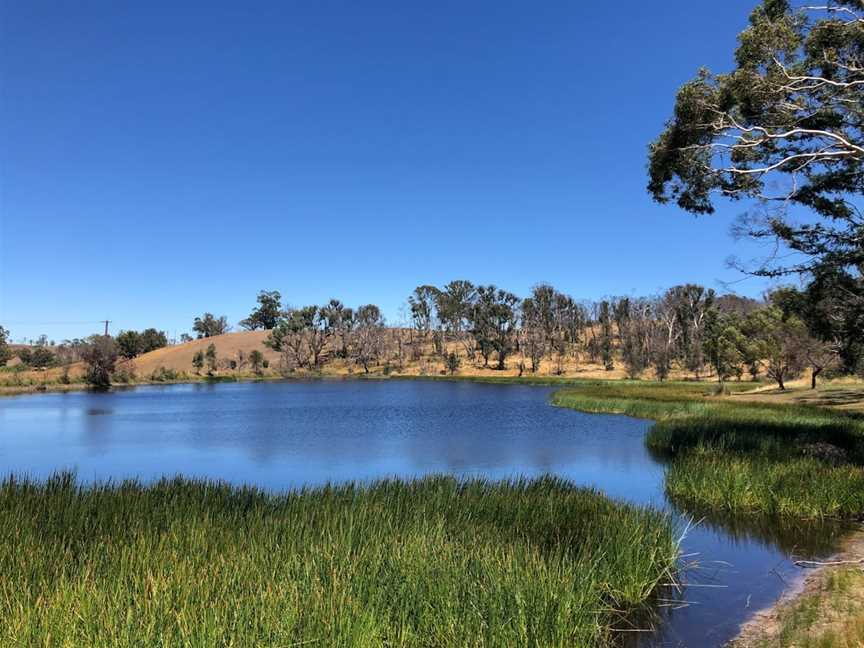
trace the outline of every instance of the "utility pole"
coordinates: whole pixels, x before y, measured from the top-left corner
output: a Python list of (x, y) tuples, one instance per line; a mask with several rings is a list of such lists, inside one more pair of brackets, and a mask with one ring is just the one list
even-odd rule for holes
[(107, 337), (108, 335), (108, 325), (110, 322), (110, 320), (106, 320), (108, 319), (104, 320), (103, 321), (105, 326), (104, 331), (104, 336)]

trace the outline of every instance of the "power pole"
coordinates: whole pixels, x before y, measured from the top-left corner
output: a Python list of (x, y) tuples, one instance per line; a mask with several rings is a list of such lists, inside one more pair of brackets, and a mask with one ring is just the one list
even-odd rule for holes
[(105, 326), (104, 331), (104, 336), (107, 337), (108, 335), (108, 325), (110, 322), (110, 320), (106, 320), (108, 319), (104, 320), (103, 321)]

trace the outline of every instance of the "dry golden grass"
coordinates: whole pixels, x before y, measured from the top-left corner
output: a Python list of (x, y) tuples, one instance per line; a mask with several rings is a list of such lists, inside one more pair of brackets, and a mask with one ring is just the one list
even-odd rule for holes
[[(269, 331), (246, 331), (226, 334), (159, 349), (136, 358), (133, 363), (136, 376), (145, 378), (161, 368), (194, 374), (193, 357), (198, 351), (205, 351), (210, 344), (215, 345), (218, 361), (239, 360), (241, 352), (246, 359), (253, 350), (259, 350), (270, 363), (264, 375), (277, 375), (282, 355), (263, 345), (269, 335)], [(434, 355), (431, 342), (423, 345), (421, 359), (412, 360), (407, 350), (402, 363), (396, 358), (395, 343), (380, 364), (370, 369), (372, 374), (382, 374), (389, 365), (389, 373), (408, 376), (429, 375), (444, 375), (446, 371), (443, 360)], [(561, 368), (563, 372), (559, 373), (557, 363), (547, 358), (542, 361), (537, 375), (547, 376), (560, 375), (574, 378), (597, 379), (619, 379), (627, 377), (623, 366), (618, 362), (614, 370), (608, 371), (601, 365), (582, 359), (568, 358)], [(448, 344), (448, 352), (455, 352), (462, 361), (457, 375), (475, 377), (518, 377), (520, 359), (527, 365), (523, 375), (529, 375), (530, 360), (521, 358), (517, 353), (508, 357), (505, 370), (496, 370), (494, 353), (488, 368), (482, 366), (479, 356), (476, 362), (469, 361), (462, 345), (454, 342)], [(321, 368), (320, 375), (337, 377), (363, 373), (363, 368), (332, 355)], [(228, 370), (221, 362), (217, 375), (229, 376), (237, 373), (248, 374), (250, 370), (248, 365), (236, 371)], [(408, 331), (395, 332), (391, 330), (390, 335), (401, 334), (407, 341)], [(643, 377), (650, 380), (653, 376), (649, 370)], [(684, 378), (684, 373), (672, 377)]]

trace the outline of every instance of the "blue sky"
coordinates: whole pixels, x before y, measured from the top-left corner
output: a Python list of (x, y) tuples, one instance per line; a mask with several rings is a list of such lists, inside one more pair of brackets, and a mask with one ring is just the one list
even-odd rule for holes
[[(582, 299), (617, 294), (649, 294), (676, 283), (694, 280), (713, 287), (741, 277), (723, 264), (728, 255), (755, 256), (757, 248), (731, 240), (728, 227), (746, 205), (723, 205), (716, 216), (700, 219), (651, 202), (645, 190), (646, 148), (670, 114), (675, 90), (703, 64), (718, 70), (730, 68), (735, 40), (756, 0), (694, 3), (461, 2), (53, 2), (0, 0), (0, 320), (16, 339), (44, 333), (57, 339), (96, 332), (94, 321), (108, 316), (114, 329), (154, 326), (179, 336), (203, 310), (227, 315), (232, 324), (248, 314), (258, 289), (277, 289), (295, 306), (338, 297), (351, 304), (377, 302), (392, 320), (413, 286), (459, 278), (500, 285), (520, 294), (543, 280)], [(752, 279), (734, 286), (742, 294), (760, 294), (765, 284)]]

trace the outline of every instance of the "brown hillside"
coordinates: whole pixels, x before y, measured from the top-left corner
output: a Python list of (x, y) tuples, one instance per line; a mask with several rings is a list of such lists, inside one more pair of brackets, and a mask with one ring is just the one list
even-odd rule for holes
[[(238, 373), (249, 374), (248, 356), (254, 349), (260, 351), (271, 366), (263, 372), (267, 375), (279, 374), (280, 354), (263, 345), (270, 331), (241, 331), (193, 341), (183, 344), (163, 348), (140, 356), (133, 361), (135, 373), (139, 379), (145, 379), (160, 368), (191, 374), (195, 373), (192, 363), (193, 356), (199, 351), (205, 351), (211, 343), (215, 345), (219, 366), (218, 375), (231, 375), (237, 372), (230, 370), (225, 363), (232, 360), (238, 361), (241, 352), (248, 362)], [(392, 372), (407, 375), (427, 374), (438, 375), (445, 373), (443, 361), (432, 353), (432, 345), (428, 342), (420, 360), (405, 359), (400, 369), (391, 349), (387, 354)], [(458, 373), (464, 376), (518, 376), (518, 353), (508, 358), (506, 371), (498, 371), (493, 368), (484, 368), (464, 357), (464, 351), (460, 343), (449, 343), (448, 348), (462, 357), (462, 363)], [(589, 363), (584, 359), (578, 360), (569, 360), (565, 369), (565, 375), (586, 378), (621, 378), (625, 375), (620, 363), (614, 371), (607, 372), (601, 366)], [(363, 368), (331, 355), (320, 373), (336, 376), (363, 373)], [(551, 360), (546, 359), (541, 366), (540, 375), (553, 375), (554, 371)], [(372, 368), (372, 373), (383, 373), (385, 362), (382, 358), (382, 364)], [(411, 335), (406, 329), (400, 332), (389, 328), (389, 335)]]
[(259, 350), (274, 367), (278, 364), (279, 354), (263, 345), (270, 331), (242, 331), (209, 338), (199, 339), (183, 344), (161, 348), (143, 355), (134, 360), (135, 370), (139, 376), (147, 376), (161, 367), (177, 371), (195, 372), (192, 364), (193, 356), (199, 351), (205, 351), (210, 344), (216, 345), (217, 360), (238, 360), (241, 351), (246, 358), (254, 350)]

